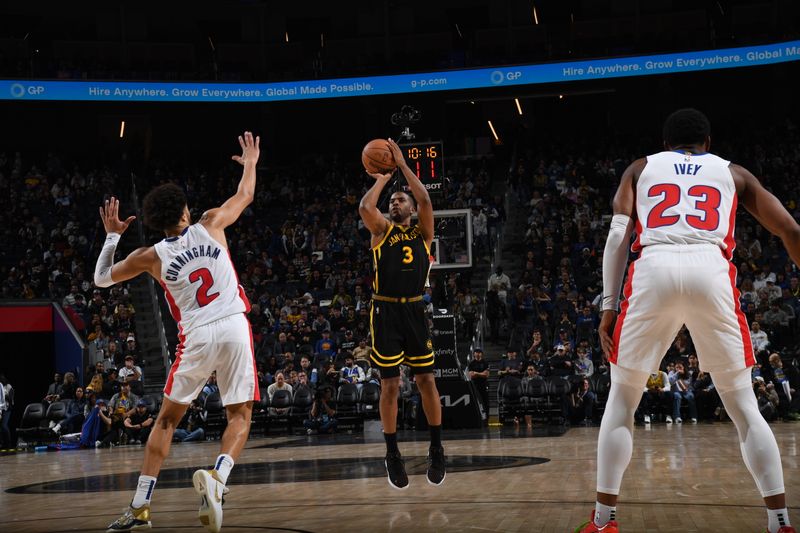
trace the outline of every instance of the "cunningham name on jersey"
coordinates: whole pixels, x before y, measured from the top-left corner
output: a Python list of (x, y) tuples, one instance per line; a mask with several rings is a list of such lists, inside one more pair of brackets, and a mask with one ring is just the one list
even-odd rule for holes
[(182, 251), (177, 255), (174, 256), (167, 266), (165, 273), (164, 279), (168, 281), (177, 281), (177, 277), (183, 267), (190, 263), (195, 259), (203, 257), (208, 257), (217, 260), (221, 252), (219, 247), (201, 244)]

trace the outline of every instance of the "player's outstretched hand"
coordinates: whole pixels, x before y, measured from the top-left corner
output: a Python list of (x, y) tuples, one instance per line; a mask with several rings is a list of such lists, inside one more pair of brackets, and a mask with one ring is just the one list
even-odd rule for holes
[(120, 234), (124, 233), (132, 222), (137, 217), (133, 216), (128, 217), (125, 221), (121, 221), (118, 216), (119, 206), (119, 199), (112, 197), (105, 201), (103, 206), (100, 207), (100, 214), (106, 233), (116, 233)]
[(398, 168), (403, 168), (406, 164), (401, 148), (399, 146), (393, 139), (389, 138), (387, 142), (388, 147), (391, 152), (395, 162)]
[(617, 316), (617, 312), (612, 310), (604, 310), (598, 330), (602, 349), (607, 358), (611, 358), (611, 352), (614, 348), (613, 333), (614, 324)]
[(239, 143), (242, 149), (242, 155), (240, 156), (235, 155), (230, 158), (243, 166), (247, 162), (257, 163), (260, 153), (260, 137), (256, 136), (254, 139), (252, 132), (245, 131), (243, 136), (238, 136)]
[(379, 181), (388, 182), (392, 177), (394, 173), (394, 171), (390, 171), (392, 172), (384, 173), (369, 173), (368, 171), (368, 175), (375, 179)]

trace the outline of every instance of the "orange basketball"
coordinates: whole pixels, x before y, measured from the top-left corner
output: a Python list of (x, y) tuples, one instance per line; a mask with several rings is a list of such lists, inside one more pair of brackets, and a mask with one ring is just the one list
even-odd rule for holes
[(368, 173), (379, 173), (383, 174), (391, 172), (395, 169), (397, 165), (389, 148), (386, 140), (382, 139), (374, 139), (365, 145), (362, 151), (362, 163)]

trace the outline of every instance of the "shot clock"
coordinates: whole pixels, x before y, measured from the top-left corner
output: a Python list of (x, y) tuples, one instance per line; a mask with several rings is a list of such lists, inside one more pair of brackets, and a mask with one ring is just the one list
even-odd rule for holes
[(409, 167), (425, 186), (431, 196), (437, 197), (443, 194), (443, 153), (441, 140), (436, 142), (414, 143), (400, 145), (405, 159)]

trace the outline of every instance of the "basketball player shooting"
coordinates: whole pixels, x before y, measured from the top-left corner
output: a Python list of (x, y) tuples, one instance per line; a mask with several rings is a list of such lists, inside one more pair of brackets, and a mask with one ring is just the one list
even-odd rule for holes
[[(710, 123), (702, 113), (693, 109), (680, 109), (668, 117), (663, 127), (664, 151), (633, 162), (624, 173), (613, 203), (613, 216), (603, 258), (603, 314), (599, 330), (602, 348), (611, 362), (611, 390), (600, 428), (597, 458), (597, 501), (591, 520), (576, 529), (576, 533), (617, 532), (616, 505), (622, 478), (632, 456), (634, 415), (650, 372), (656, 369), (678, 331), (685, 324), (692, 334), (701, 368), (709, 374), (738, 433), (743, 458), (768, 508), (768, 533), (794, 533), (788, 517), (779, 449), (770, 428), (760, 413), (751, 383), (751, 368), (755, 362), (748, 326), (740, 305), (733, 262), (735, 213), (739, 201), (764, 227), (780, 238), (793, 261), (800, 265), (800, 227), (775, 196), (768, 192), (748, 170), (708, 152), (710, 145)], [(617, 317), (619, 293), (627, 260), (631, 232), (638, 234), (631, 250), (641, 254), (629, 267), (621, 311)]]
[[(399, 191), (391, 195), (389, 205), (390, 220), (386, 219), (376, 205), (381, 193), (394, 172), (369, 174), (377, 181), (360, 201), (359, 212), (365, 225), (371, 233), (371, 247), (374, 265), (374, 280), (370, 319), (372, 346), (371, 361), (381, 369), (381, 383), (380, 412), (387, 449), (385, 464), (390, 485), (397, 489), (407, 489), (409, 482), (402, 457), (398, 448), (396, 432), (401, 363), (409, 366), (419, 389), (425, 414), (429, 425), (431, 441), (428, 457), (427, 479), (430, 484), (439, 485), (445, 480), (445, 458), (441, 440), (441, 403), (433, 374), (434, 354), (425, 316), (422, 296), (430, 267), (430, 248), (434, 235), (433, 226), (434, 220), (432, 204), (427, 189), (405, 163), (400, 147), (389, 138), (388, 147), (405, 178), (412, 194)], [(411, 216), (418, 212), (419, 224), (411, 226)]]
[(128, 510), (108, 527), (109, 532), (129, 531), (151, 527), (150, 504), (159, 471), (169, 452), (174, 431), (192, 400), (198, 396), (211, 373), (215, 370), (222, 401), (225, 406), (228, 424), (222, 437), (221, 450), (211, 470), (199, 469), (193, 475), (193, 486), (202, 499), (198, 517), (209, 531), (217, 532), (221, 529), (223, 495), (229, 493), (225, 485), (235, 461), (244, 447), (250, 430), (252, 402), (260, 400), (249, 321), (245, 315), (251, 308), (240, 284), (229, 254), (224, 230), (236, 221), (247, 206), (253, 201), (260, 139), (247, 132), (238, 138), (243, 154), (232, 158), (245, 168), (237, 192), (219, 207), (205, 212), (198, 223), (192, 225), (185, 195), (177, 185), (167, 184), (155, 188), (143, 199), (144, 224), (165, 234), (165, 238), (154, 246), (139, 248), (122, 261), (113, 263), (115, 249), (122, 235), (135, 217), (121, 221), (118, 217), (119, 201), (112, 197), (99, 210), (107, 235), (97, 263), (94, 278), (96, 286), (107, 287), (147, 272), (161, 284), (179, 330), (179, 346), (164, 389), (163, 404), (146, 445), (143, 465), (135, 494)]

